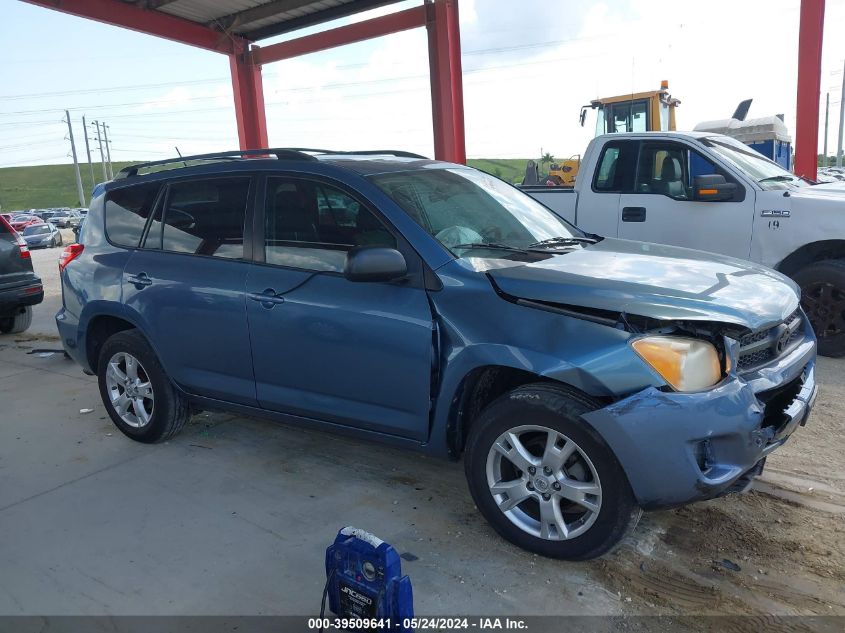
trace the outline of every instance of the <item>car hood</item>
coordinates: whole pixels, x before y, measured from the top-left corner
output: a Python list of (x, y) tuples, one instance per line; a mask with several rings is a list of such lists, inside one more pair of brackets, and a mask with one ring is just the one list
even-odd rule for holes
[(799, 306), (798, 287), (784, 275), (757, 264), (715, 254), (669, 246), (606, 238), (599, 243), (529, 263), (497, 260), (497, 264), (487, 267), (486, 272), (498, 288), (508, 295), (523, 299), (612, 311), (664, 320), (693, 320), (726, 322), (756, 329), (782, 321)]

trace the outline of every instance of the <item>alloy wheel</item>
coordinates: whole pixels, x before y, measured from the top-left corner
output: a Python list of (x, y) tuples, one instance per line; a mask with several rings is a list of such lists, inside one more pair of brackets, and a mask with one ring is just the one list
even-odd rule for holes
[(601, 483), (595, 467), (589, 457), (574, 441), (558, 431), (544, 426), (525, 425), (512, 428), (499, 436), (489, 449), (486, 466), (487, 481), (490, 493), (499, 509), (512, 523), (528, 534), (547, 540), (568, 540), (585, 533), (595, 522), (601, 509), (602, 495)]
[(138, 359), (125, 352), (118, 352), (112, 356), (108, 363), (105, 379), (110, 402), (123, 422), (134, 428), (141, 428), (150, 423), (154, 410), (154, 394), (152, 385), (148, 374)]

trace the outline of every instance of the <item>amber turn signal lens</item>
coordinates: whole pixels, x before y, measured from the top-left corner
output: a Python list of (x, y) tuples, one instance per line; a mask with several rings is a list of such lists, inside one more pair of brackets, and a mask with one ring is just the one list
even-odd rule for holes
[(666, 336), (644, 337), (633, 342), (632, 346), (636, 353), (664, 379), (676, 391), (699, 391), (717, 384), (721, 378), (721, 366), (716, 349), (712, 344), (698, 339)]

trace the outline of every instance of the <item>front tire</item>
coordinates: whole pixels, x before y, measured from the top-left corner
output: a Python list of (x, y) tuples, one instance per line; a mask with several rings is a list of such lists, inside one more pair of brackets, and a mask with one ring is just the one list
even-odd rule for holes
[(173, 385), (146, 339), (136, 330), (128, 330), (112, 335), (101, 348), (97, 367), (99, 387), (103, 403), (112, 420), (119, 430), (130, 438), (143, 443), (154, 443), (167, 440), (179, 432), (190, 417), (190, 410), (186, 399)]
[(801, 304), (809, 319), (818, 340), (818, 351), (820, 355), (837, 358), (845, 355), (845, 260), (825, 260), (810, 264), (796, 273), (793, 278), (801, 288), (802, 295)]
[(471, 494), (481, 513), (501, 536), (518, 546), (544, 556), (569, 560), (590, 560), (610, 552), (637, 523), (641, 514), (625, 474), (612, 452), (602, 439), (580, 416), (600, 406), (582, 395), (560, 385), (537, 383), (520, 387), (501, 397), (486, 408), (472, 426), (466, 447), (465, 470)]
[(31, 326), (32, 320), (32, 306), (25, 306), (14, 315), (0, 319), (0, 333), (10, 333), (15, 334), (24, 332)]

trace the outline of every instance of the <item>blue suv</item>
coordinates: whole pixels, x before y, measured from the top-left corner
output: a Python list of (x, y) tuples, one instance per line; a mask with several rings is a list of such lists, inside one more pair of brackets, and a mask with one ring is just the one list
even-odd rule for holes
[(714, 254), (585, 234), (516, 188), (481, 171), (401, 152), (339, 152), (275, 149), (198, 156), (129, 167), (95, 193), (79, 244), (68, 246), (60, 261), (64, 305), (55, 318), (65, 350), (89, 373), (97, 374), (103, 403), (118, 429), (134, 440), (150, 443), (173, 437), (196, 410), (221, 409), (312, 426), (464, 460), (470, 490), (481, 513), (504, 538), (539, 554), (578, 561), (608, 552), (635, 525), (643, 509), (664, 508), (746, 489), (769, 455), (805, 422), (814, 401), (816, 344), (792, 281), (765, 267)]

